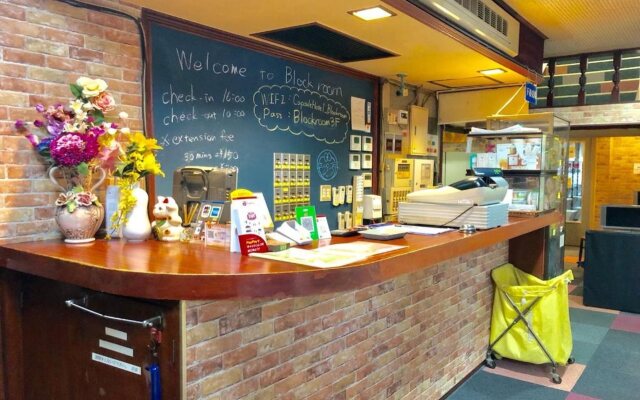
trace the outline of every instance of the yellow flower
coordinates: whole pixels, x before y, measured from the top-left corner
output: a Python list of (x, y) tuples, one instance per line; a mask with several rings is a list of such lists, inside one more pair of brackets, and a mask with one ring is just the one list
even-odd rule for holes
[(147, 138), (143, 133), (139, 132), (135, 132), (130, 139), (132, 144), (136, 146), (136, 150), (143, 153), (149, 151), (160, 150), (163, 148), (158, 145), (156, 139), (151, 138)]
[(108, 86), (104, 80), (100, 79), (93, 79), (86, 77), (81, 77), (77, 79), (76, 84), (82, 87), (82, 93), (85, 98), (95, 97), (106, 90)]
[(145, 170), (152, 174), (156, 175), (160, 175), (164, 176), (164, 174), (159, 163), (157, 162), (154, 154), (150, 152), (145, 154), (143, 158), (142, 165), (143, 166), (142, 170)]

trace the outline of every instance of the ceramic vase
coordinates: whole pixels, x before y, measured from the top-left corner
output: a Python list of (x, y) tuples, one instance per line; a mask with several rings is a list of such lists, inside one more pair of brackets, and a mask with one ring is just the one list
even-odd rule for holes
[(151, 231), (151, 225), (148, 214), (148, 202), (149, 200), (147, 192), (136, 185), (132, 190), (132, 194), (136, 199), (136, 204), (127, 216), (127, 221), (122, 228), (122, 237), (129, 241), (143, 241), (149, 238)]
[[(56, 207), (55, 216), (55, 220), (61, 232), (65, 238), (65, 243), (87, 243), (95, 240), (95, 235), (101, 225), (104, 218), (104, 208), (100, 203), (87, 206), (79, 206), (75, 208), (73, 212), (69, 212), (66, 206), (60, 206)], [(59, 181), (56, 174), (59, 167), (55, 166), (49, 169), (49, 179), (65, 193), (71, 189), (63, 186)], [(106, 174), (102, 168), (98, 168), (94, 171), (99, 173), (98, 179), (86, 192), (91, 193), (104, 181)]]
[(62, 206), (56, 207), (55, 218), (59, 228), (65, 238), (65, 243), (87, 243), (95, 240), (94, 236), (98, 230), (104, 218), (104, 209), (102, 205), (93, 204), (89, 206), (79, 206), (73, 212), (69, 212), (66, 206)]

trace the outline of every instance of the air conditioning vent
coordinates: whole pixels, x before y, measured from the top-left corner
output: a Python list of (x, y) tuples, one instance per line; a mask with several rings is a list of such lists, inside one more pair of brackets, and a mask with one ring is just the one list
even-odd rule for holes
[(488, 43), (514, 57), (518, 54), (519, 38), (519, 22), (490, 0), (418, 0), (418, 2), (453, 23), (464, 29), (470, 34)]
[(506, 20), (483, 2), (479, 0), (455, 0), (458, 4), (469, 11), (474, 14), (492, 28), (503, 35), (507, 37), (508, 28), (508, 24)]

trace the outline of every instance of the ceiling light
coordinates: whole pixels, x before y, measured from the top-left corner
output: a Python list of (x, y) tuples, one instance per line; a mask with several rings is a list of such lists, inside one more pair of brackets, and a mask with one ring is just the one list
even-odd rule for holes
[(457, 15), (448, 9), (438, 3), (434, 1), (433, 0), (432, 4), (441, 11), (445, 14), (454, 19), (457, 21), (461, 20), (460, 19)]
[(494, 75), (501, 74), (506, 72), (506, 70), (499, 68), (493, 68), (495, 69), (490, 69), (478, 71), (480, 73), (484, 75)]
[(348, 13), (366, 21), (374, 20), (388, 17), (396, 15), (389, 11), (379, 6), (375, 7), (353, 11), (351, 11)]

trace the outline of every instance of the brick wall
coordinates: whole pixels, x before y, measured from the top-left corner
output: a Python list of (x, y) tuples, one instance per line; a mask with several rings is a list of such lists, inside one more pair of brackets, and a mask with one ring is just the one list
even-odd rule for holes
[[(74, 7), (53, 0), (0, 0), (0, 242), (36, 240), (60, 236), (53, 218), (54, 210), (52, 205), (57, 195), (55, 188), (46, 177), (46, 167), (26, 139), (16, 134), (12, 123), (17, 119), (31, 121), (38, 116), (33, 108), (37, 103), (50, 104), (70, 101), (71, 95), (68, 86), (81, 75), (105, 79), (118, 104), (118, 111), (127, 111), (132, 119), (131, 128), (141, 129), (141, 58), (138, 32), (135, 23), (129, 19), (100, 12)], [(116, 0), (101, 0), (94, 3), (137, 16), (140, 10)]]
[(507, 242), (440, 263), (431, 268), (402, 276), (380, 284), (357, 290), (327, 295), (282, 299), (219, 301), (187, 301), (186, 365), (187, 399), (318, 399), (438, 399), (483, 361), (488, 342), (493, 288), (489, 273), (491, 269), (506, 262), (508, 255)]
[(537, 109), (531, 110), (532, 113), (547, 112), (552, 112), (560, 117), (570, 121), (571, 127), (601, 125), (640, 124), (640, 102), (634, 103), (611, 104), (586, 106), (564, 107)]
[(590, 227), (597, 228), (600, 224), (600, 209), (603, 204), (633, 204), (633, 193), (640, 190), (640, 175), (633, 175), (633, 163), (640, 163), (640, 137), (634, 137), (603, 137), (595, 138), (595, 160), (596, 166), (594, 176), (594, 211), (591, 218)]

